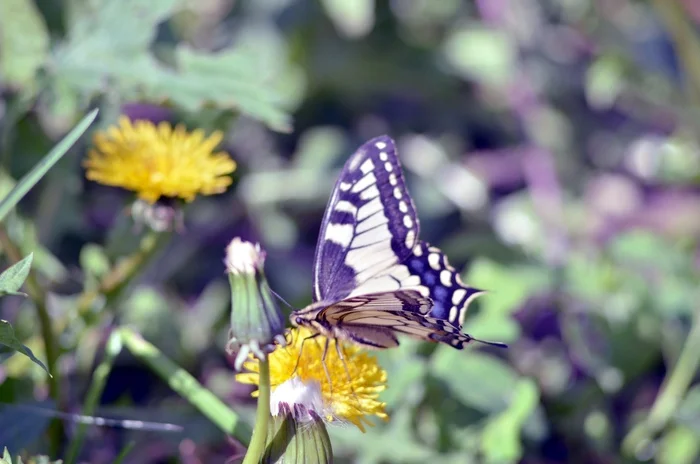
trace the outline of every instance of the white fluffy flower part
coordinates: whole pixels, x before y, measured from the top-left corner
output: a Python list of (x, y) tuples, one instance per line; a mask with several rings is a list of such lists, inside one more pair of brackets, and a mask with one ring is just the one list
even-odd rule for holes
[[(313, 411), (319, 416), (323, 417), (326, 413), (327, 408), (324, 404), (320, 383), (313, 381), (304, 382), (298, 377), (293, 377), (280, 385), (273, 391), (270, 400), (271, 414), (275, 416), (280, 414), (282, 404), (287, 404), (292, 411), (301, 411), (301, 416), (294, 418), (300, 421), (313, 421), (313, 417), (308, 412)], [(301, 406), (301, 408), (295, 408), (295, 405)]]
[(226, 249), (225, 263), (228, 272), (236, 274), (246, 273), (250, 274), (254, 273), (257, 269), (262, 269), (264, 264), (265, 254), (261, 249), (259, 244), (254, 244), (237, 237), (230, 242)]

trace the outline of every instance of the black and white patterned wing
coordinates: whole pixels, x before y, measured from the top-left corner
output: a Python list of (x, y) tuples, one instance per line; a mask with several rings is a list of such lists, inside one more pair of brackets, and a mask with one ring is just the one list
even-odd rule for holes
[(462, 333), (461, 328), (445, 320), (427, 315), (434, 303), (417, 292), (400, 290), (387, 293), (379, 293), (349, 298), (322, 310), (317, 317), (335, 328), (337, 334), (348, 340), (366, 347), (379, 349), (396, 347), (399, 343), (396, 335), (401, 334), (428, 341), (439, 342), (461, 349), (474, 339), (467, 334)]
[(446, 256), (439, 248), (430, 246), (427, 242), (422, 241), (414, 247), (411, 255), (402, 262), (401, 266), (407, 267), (407, 272), (418, 279), (419, 283), (414, 289), (434, 301), (428, 316), (438, 319), (445, 320), (457, 327), (461, 328), (469, 305), (475, 298), (484, 293), (484, 291), (465, 285), (461, 280), (458, 272), (450, 265)]
[(418, 242), (418, 221), (412, 200), (407, 191), (393, 140), (386, 135), (367, 141), (347, 161), (334, 188), (323, 219), (315, 255), (314, 270), (314, 301), (339, 301), (349, 296), (387, 291), (418, 285), (420, 280), (409, 273), (407, 268), (397, 269), (396, 265), (408, 258)]

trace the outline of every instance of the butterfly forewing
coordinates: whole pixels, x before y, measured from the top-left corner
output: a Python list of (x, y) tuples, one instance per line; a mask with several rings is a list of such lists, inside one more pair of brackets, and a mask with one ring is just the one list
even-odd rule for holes
[(346, 163), (335, 186), (324, 216), (316, 250), (314, 272), (314, 301), (338, 301), (350, 295), (364, 294), (415, 285), (419, 282), (405, 269), (396, 270), (392, 267), (409, 257), (418, 240), (418, 222), (413, 203), (407, 191), (393, 140), (383, 135), (371, 140), (360, 147)]

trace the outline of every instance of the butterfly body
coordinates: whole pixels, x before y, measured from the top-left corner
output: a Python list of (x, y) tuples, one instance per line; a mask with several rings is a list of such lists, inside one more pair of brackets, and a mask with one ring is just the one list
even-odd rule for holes
[(461, 349), (474, 339), (461, 330), (467, 307), (482, 291), (464, 285), (441, 251), (418, 239), (419, 225), (413, 202), (407, 190), (393, 140), (385, 135), (371, 140), (360, 147), (345, 164), (328, 203), (320, 231), (314, 265), (314, 302), (307, 307), (293, 312), (290, 318), (293, 325), (304, 326), (319, 334), (330, 338), (346, 340), (368, 348), (382, 349), (397, 346), (399, 342), (397, 336), (403, 334), (425, 340), (443, 343)]

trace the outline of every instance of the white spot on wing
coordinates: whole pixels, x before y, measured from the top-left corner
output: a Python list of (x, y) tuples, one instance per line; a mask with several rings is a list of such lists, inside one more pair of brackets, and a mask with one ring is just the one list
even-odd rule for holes
[(376, 183), (376, 178), (373, 173), (369, 173), (362, 177), (352, 188), (352, 192), (359, 192)]
[(387, 172), (391, 172), (393, 171), (393, 167), (390, 162), (386, 162), (385, 164), (385, 168)]
[(352, 248), (359, 248), (371, 245), (376, 243), (383, 242), (387, 242), (387, 246), (389, 246), (388, 243), (391, 238), (391, 234), (386, 226), (384, 227), (379, 227), (360, 234), (355, 236), (355, 237), (352, 241)]
[(388, 241), (384, 241), (370, 245), (361, 249), (351, 250), (347, 254), (345, 263), (357, 272), (356, 281), (362, 282), (390, 267), (396, 263), (397, 259)]
[(361, 170), (363, 174), (367, 174), (373, 170), (375, 166), (371, 159), (367, 159), (360, 167)]
[(387, 224), (388, 220), (384, 214), (374, 214), (359, 223), (356, 228), (356, 233), (361, 233), (365, 231), (381, 225), (382, 224)]
[(452, 297), (452, 304), (455, 305), (459, 305), (465, 296), (466, 296), (467, 292), (465, 289), (460, 288), (454, 291)]
[(406, 247), (410, 249), (411, 248), (415, 245), (414, 240), (415, 242), (415, 231), (410, 229), (407, 233), (406, 237), (405, 242)]
[(405, 213), (409, 210), (405, 201), (400, 201), (399, 204), (399, 210), (403, 213)]
[(404, 215), (403, 220), (403, 222), (406, 228), (410, 228), (409, 229), (413, 227), (413, 221), (409, 215)]
[(356, 169), (356, 168), (358, 164), (362, 158), (362, 156), (354, 156), (350, 161), (348, 167), (352, 170)]
[(397, 183), (397, 179), (395, 174), (390, 174), (389, 179), (390, 184), (393, 186), (395, 186)]
[(381, 142), (376, 142), (375, 145), (380, 150), (385, 148), (387, 143), (379, 141)]
[(436, 253), (430, 253), (428, 256), (428, 262), (431, 268), (435, 270), (439, 270), (441, 269), (440, 262), (440, 256)]
[(343, 182), (342, 181), (339, 185), (340, 190), (343, 191), (347, 191), (351, 188), (352, 184)]
[(376, 186), (377, 185), (373, 185), (368, 188), (364, 190), (360, 193), (360, 198), (364, 200), (369, 200), (373, 198), (378, 197), (380, 193)]
[(382, 210), (382, 204), (379, 198), (375, 198), (359, 208), (357, 218), (360, 221), (371, 215), (376, 213)]
[[(388, 154), (385, 152), (380, 152), (379, 156), (381, 161), (387, 161), (388, 157)], [(379, 149), (384, 148), (382, 147), (378, 147)], [(379, 144), (380, 143), (376, 144), (379, 145)]]
[(410, 275), (410, 276), (402, 280), (401, 279), (401, 284), (402, 288), (415, 287), (421, 286), (420, 285), (420, 277), (416, 275)]
[(451, 306), (449, 314), (448, 319), (450, 322), (454, 322), (457, 317), (458, 313), (457, 315), (458, 310), (457, 307), (453, 306)]
[(413, 250), (413, 254), (417, 257), (419, 257), (423, 255), (423, 251), (421, 246), (416, 246)]
[(331, 241), (345, 247), (349, 246), (354, 234), (353, 226), (350, 224), (335, 224), (331, 223), (327, 226), (324, 239)]
[[(384, 273), (380, 276), (374, 277), (364, 283), (355, 289), (348, 297), (360, 295), (397, 290), (403, 287), (412, 286), (414, 280), (411, 278), (416, 276), (411, 276), (407, 267), (403, 265), (394, 265), (389, 273)], [(419, 287), (415, 287), (420, 293), (426, 297), (430, 294), (424, 294)], [(392, 254), (395, 263), (396, 257)], [(402, 283), (400, 285), (397, 280)], [(419, 278), (417, 283), (419, 285)]]
[(394, 196), (396, 199), (400, 199), (402, 198), (402, 194), (401, 190), (397, 187), (395, 187), (393, 192)]
[(452, 282), (451, 281), (451, 273), (447, 270), (442, 270), (440, 274), (440, 280), (442, 284), (446, 287), (450, 287)]
[(353, 215), (353, 216), (356, 215), (357, 211), (357, 207), (353, 204), (350, 202), (345, 200), (341, 200), (334, 206), (334, 210), (342, 212), (347, 212)]

